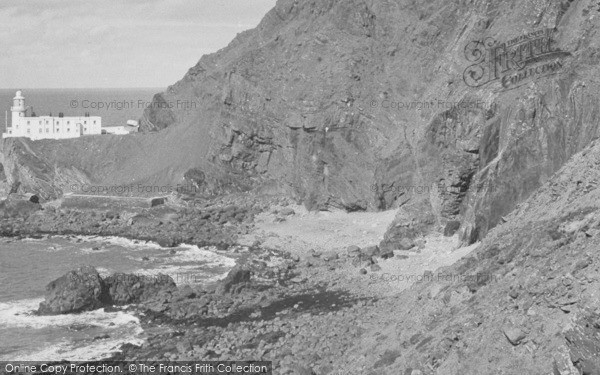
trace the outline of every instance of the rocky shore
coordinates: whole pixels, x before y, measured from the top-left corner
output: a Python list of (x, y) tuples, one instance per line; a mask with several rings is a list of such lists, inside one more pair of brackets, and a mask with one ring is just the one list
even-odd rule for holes
[[(142, 290), (152, 288), (153, 296), (127, 299), (135, 304), (125, 308), (140, 317), (148, 341), (143, 346), (123, 345), (121, 354), (113, 355), (112, 360), (165, 360), (169, 361), (262, 359), (272, 361), (276, 373), (311, 373), (313, 368), (320, 373), (329, 373), (332, 369), (331, 358), (340, 358), (361, 336), (366, 318), (377, 302), (377, 298), (356, 295), (345, 289), (342, 269), (352, 268), (357, 276), (361, 267), (381, 261), (382, 257), (368, 256), (357, 247), (351, 247), (348, 252), (335, 258), (316, 254), (310, 255), (310, 259), (301, 260), (288, 255), (258, 248), (251, 250), (252, 255), (241, 265), (235, 266), (224, 280), (209, 288), (187, 286), (174, 289), (168, 279), (161, 288), (143, 283), (125, 285), (120, 289), (119, 296), (131, 294), (133, 286), (138, 295), (149, 295)], [(91, 267), (71, 272), (49, 285), (45, 302), (41, 304), (39, 314), (49, 313), (48, 305), (58, 305), (56, 296), (60, 295), (68, 302), (73, 300), (72, 293), (89, 293), (88, 309), (98, 308), (101, 304), (101, 280)], [(84, 275), (90, 275), (97, 285), (96, 289), (87, 287)], [(114, 279), (127, 280), (135, 275), (117, 275), (106, 278), (104, 282)], [(72, 311), (58, 309), (51, 313), (80, 312), (80, 306), (74, 306)], [(120, 303), (103, 302), (112, 312)], [(272, 258), (280, 259), (277, 266), (266, 266)], [(61, 280), (79, 280), (80, 284), (66, 284)], [(120, 300), (111, 293), (110, 301)], [(57, 293), (57, 288), (63, 288), (62, 293)]]
[[(575, 158), (480, 243), (461, 248), (457, 238), (433, 233), (417, 239), (406, 238), (392, 251), (376, 245), (385, 229), (363, 238), (366, 222), (388, 227), (367, 214), (303, 214), (298, 207), (278, 200), (254, 216), (251, 222), (219, 226), (229, 233), (242, 233), (245, 226), (255, 236), (237, 236), (231, 241), (247, 247), (247, 253), (225, 279), (215, 285), (173, 287), (170, 282), (150, 294), (143, 291), (155, 284), (117, 283), (111, 296), (110, 280), (129, 279), (123, 275), (104, 279), (84, 278), (92, 283), (51, 282), (44, 306), (62, 306), (51, 302), (70, 294), (59, 293), (60, 285), (97, 296), (102, 305), (92, 302), (84, 308), (126, 309), (139, 317), (145, 332), (145, 343), (140, 346), (125, 344), (112, 360), (271, 360), (276, 374), (488, 374), (500, 369), (508, 374), (596, 375), (600, 369), (600, 314), (598, 252), (600, 220), (598, 213), (598, 190), (592, 188), (597, 180), (600, 146), (596, 143)], [(23, 222), (35, 221), (39, 211), (34, 211)], [(310, 242), (311, 238), (324, 240), (322, 247)], [(309, 231), (302, 239), (289, 235)], [(258, 238), (252, 245), (241, 243)], [(342, 232), (336, 222), (348, 228)], [(109, 299), (101, 298), (107, 289)], [(59, 308), (50, 313), (66, 312)], [(75, 312), (83, 307), (73, 305)]]
[[(208, 201), (174, 202), (135, 211), (75, 209), (14, 199), (5, 200), (1, 226), (4, 235), (16, 237), (72, 234), (121, 236), (141, 240), (154, 240), (166, 248), (182, 243), (204, 246), (212, 245), (224, 250), (242, 246), (244, 255), (237, 258), (239, 263), (225, 279), (213, 285), (186, 285), (177, 287), (171, 278), (120, 274), (101, 277), (92, 266), (72, 271), (48, 285), (46, 295), (37, 313), (42, 315), (74, 313), (101, 308), (110, 311), (125, 309), (139, 317), (147, 341), (141, 346), (126, 344), (112, 360), (234, 360), (251, 359), (272, 361), (276, 374), (333, 373), (336, 365), (334, 359), (343, 358), (370, 329), (370, 318), (381, 302), (411, 285), (416, 279), (395, 286), (386, 277), (410, 272), (402, 267), (421, 267), (412, 270), (415, 275), (424, 267), (434, 266), (423, 257), (433, 258), (436, 253), (429, 252), (436, 240), (404, 239), (398, 251), (378, 248), (384, 232), (395, 217), (394, 213), (309, 213), (286, 198), (234, 195)], [(458, 243), (441, 238), (438, 247), (448, 253)], [(391, 360), (391, 356), (376, 363), (378, 369)], [(447, 263), (451, 263), (463, 253), (457, 251)]]
[[(62, 208), (59, 203), (53, 202), (43, 205), (10, 196), (0, 204), (0, 235), (6, 237), (38, 237), (44, 235), (76, 235), (117, 236), (136, 240), (153, 241), (164, 247), (174, 247), (182, 243), (199, 246), (214, 246), (224, 250), (236, 244), (236, 237), (247, 233), (252, 225), (253, 216), (270, 206), (269, 198), (257, 197), (249, 200), (242, 196), (232, 196), (228, 198), (218, 198), (211, 200), (199, 200), (188, 202), (175, 198), (175, 202), (154, 207), (124, 210), (112, 209), (102, 210), (92, 209)], [(288, 201), (282, 198), (282, 203), (287, 204)]]

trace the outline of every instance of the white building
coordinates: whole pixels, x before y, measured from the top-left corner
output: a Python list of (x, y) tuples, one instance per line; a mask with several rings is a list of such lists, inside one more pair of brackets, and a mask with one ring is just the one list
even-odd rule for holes
[(102, 126), (101, 121), (101, 117), (91, 116), (65, 117), (61, 115), (57, 117), (47, 116), (26, 117), (26, 112), (25, 99), (22, 95), (22, 91), (17, 91), (16, 95), (13, 99), (13, 105), (11, 108), (12, 119), (11, 126), (7, 125), (6, 132), (2, 134), (3, 138), (12, 137), (26, 137), (33, 140), (46, 139), (63, 139), (74, 138), (86, 135), (92, 135), (101, 134)]
[[(128, 120), (127, 125), (121, 126), (114, 126), (102, 127), (102, 134), (107, 134), (124, 135), (132, 133), (138, 132), (139, 128), (137, 121), (133, 120)], [(133, 125), (132, 124), (133, 121), (137, 124)]]

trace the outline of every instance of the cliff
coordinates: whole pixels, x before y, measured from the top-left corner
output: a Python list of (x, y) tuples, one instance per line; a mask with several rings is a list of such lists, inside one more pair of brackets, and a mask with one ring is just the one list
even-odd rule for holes
[(600, 373), (600, 277), (600, 255), (597, 250), (600, 243), (600, 192), (597, 188), (600, 177), (600, 142), (596, 140), (575, 156), (514, 211), (505, 217), (506, 221), (491, 230), (475, 251), (452, 266), (420, 275), (422, 281), (406, 292), (381, 302), (376, 313), (378, 327), (386, 327), (384, 332), (375, 329), (361, 338), (362, 343), (336, 363), (341, 366), (345, 362), (358, 369), (362, 364), (368, 366), (378, 357), (385, 358), (386, 351), (394, 352), (393, 361), (384, 362), (387, 367), (379, 373), (394, 374), (410, 374), (414, 369), (426, 374), (546, 374), (571, 375)]
[[(402, 206), (415, 213), (414, 223), (399, 222), (391, 228), (384, 245), (390, 247), (401, 237), (461, 222), (461, 234), (467, 243), (480, 239), (575, 154), (598, 135), (598, 72), (597, 7), (590, 2), (442, 1), (424, 2), (407, 0), (367, 2), (360, 0), (295, 1), (280, 0), (255, 29), (239, 34), (225, 49), (203, 57), (181, 80), (156, 97), (140, 121), (145, 134), (132, 141), (102, 142), (97, 155), (87, 152), (84, 172), (90, 180), (117, 183), (177, 184), (193, 171), (206, 176), (202, 188), (210, 194), (258, 188), (288, 192), (314, 210), (334, 206), (352, 210), (385, 209)], [(98, 160), (107, 156), (119, 159), (118, 168), (111, 169)], [(48, 147), (46, 151), (55, 157), (58, 152)]]
[[(399, 1), (279, 1), (256, 29), (240, 34), (227, 48), (201, 59), (181, 80), (154, 98), (157, 105), (145, 112), (142, 122), (144, 130), (166, 129), (182, 143), (195, 145), (206, 157), (198, 167), (208, 164), (213, 170), (245, 176), (251, 181), (279, 180), (310, 207), (320, 208), (332, 205), (350, 209), (383, 209), (405, 204), (419, 214), (424, 227), (440, 227), (453, 220), (461, 220), (464, 240), (471, 242), (480, 239), (569, 159), (598, 135), (598, 51), (596, 9), (593, 4), (543, 1), (533, 3), (474, 1), (433, 2)], [(201, 104), (197, 110), (167, 108), (159, 103), (189, 102)], [(506, 43), (503, 56), (491, 46), (496, 41), (495, 47)], [(492, 51), (496, 51), (494, 69), (490, 68)], [(392, 228), (388, 239), (393, 242), (396, 234)]]

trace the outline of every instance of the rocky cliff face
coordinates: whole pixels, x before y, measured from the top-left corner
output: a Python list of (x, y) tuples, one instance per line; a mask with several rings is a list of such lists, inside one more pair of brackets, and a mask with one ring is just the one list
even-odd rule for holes
[[(157, 105), (146, 111), (142, 124), (147, 131), (164, 129), (183, 134), (202, 133), (206, 161), (214, 171), (244, 175), (252, 182), (271, 179), (281, 182), (311, 207), (340, 206), (349, 209), (383, 209), (407, 204), (429, 225), (442, 225), (451, 220), (463, 221), (462, 233), (467, 242), (479, 239), (571, 157), (598, 135), (598, 70), (597, 5), (590, 2), (541, 2), (437, 1), (301, 1), (281, 0), (256, 29), (240, 34), (228, 47), (199, 61), (182, 80), (154, 98)], [(166, 108), (164, 103), (200, 103), (200, 109)], [(393, 242), (394, 229), (388, 237)]]
[(364, 364), (371, 366), (365, 358), (384, 357), (387, 350), (394, 351), (395, 356), (380, 373), (393, 374), (409, 374), (416, 370), (424, 374), (544, 374), (571, 375), (600, 373), (600, 277), (600, 255), (597, 249), (600, 242), (600, 192), (597, 188), (600, 178), (600, 142), (596, 140), (568, 162), (515, 210), (505, 217), (505, 221), (491, 230), (475, 251), (452, 266), (421, 274), (423, 280), (404, 293), (381, 304), (377, 312), (388, 320), (377, 323), (386, 330), (376, 330), (362, 337), (362, 343), (371, 343), (345, 354), (338, 364), (347, 363), (356, 368)]
[[(153, 104), (144, 114), (140, 125), (146, 133), (131, 140), (105, 143), (102, 147), (118, 157), (118, 169), (100, 161), (100, 155), (88, 154), (81, 171), (90, 181), (137, 182), (172, 185), (184, 181), (191, 170), (203, 175), (202, 189), (209, 194), (258, 188), (288, 192), (314, 209), (334, 206), (354, 210), (405, 207), (415, 213), (415, 223), (396, 222), (385, 242), (391, 247), (400, 237), (461, 222), (461, 236), (469, 243), (481, 238), (570, 158), (598, 135), (598, 5), (590, 1), (493, 2), (489, 1), (336, 0), (316, 1), (280, 0), (255, 29), (239, 34), (224, 50), (203, 57), (180, 81), (154, 97)], [(29, 190), (37, 186), (21, 176)]]

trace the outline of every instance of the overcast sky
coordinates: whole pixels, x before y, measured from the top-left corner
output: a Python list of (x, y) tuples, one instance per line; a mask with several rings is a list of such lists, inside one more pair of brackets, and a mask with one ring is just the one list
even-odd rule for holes
[(275, 5), (275, 0), (0, 0), (0, 88), (73, 88), (112, 87), (165, 87), (176, 82), (204, 55), (225, 47), (239, 32), (255, 27), (266, 13)]

